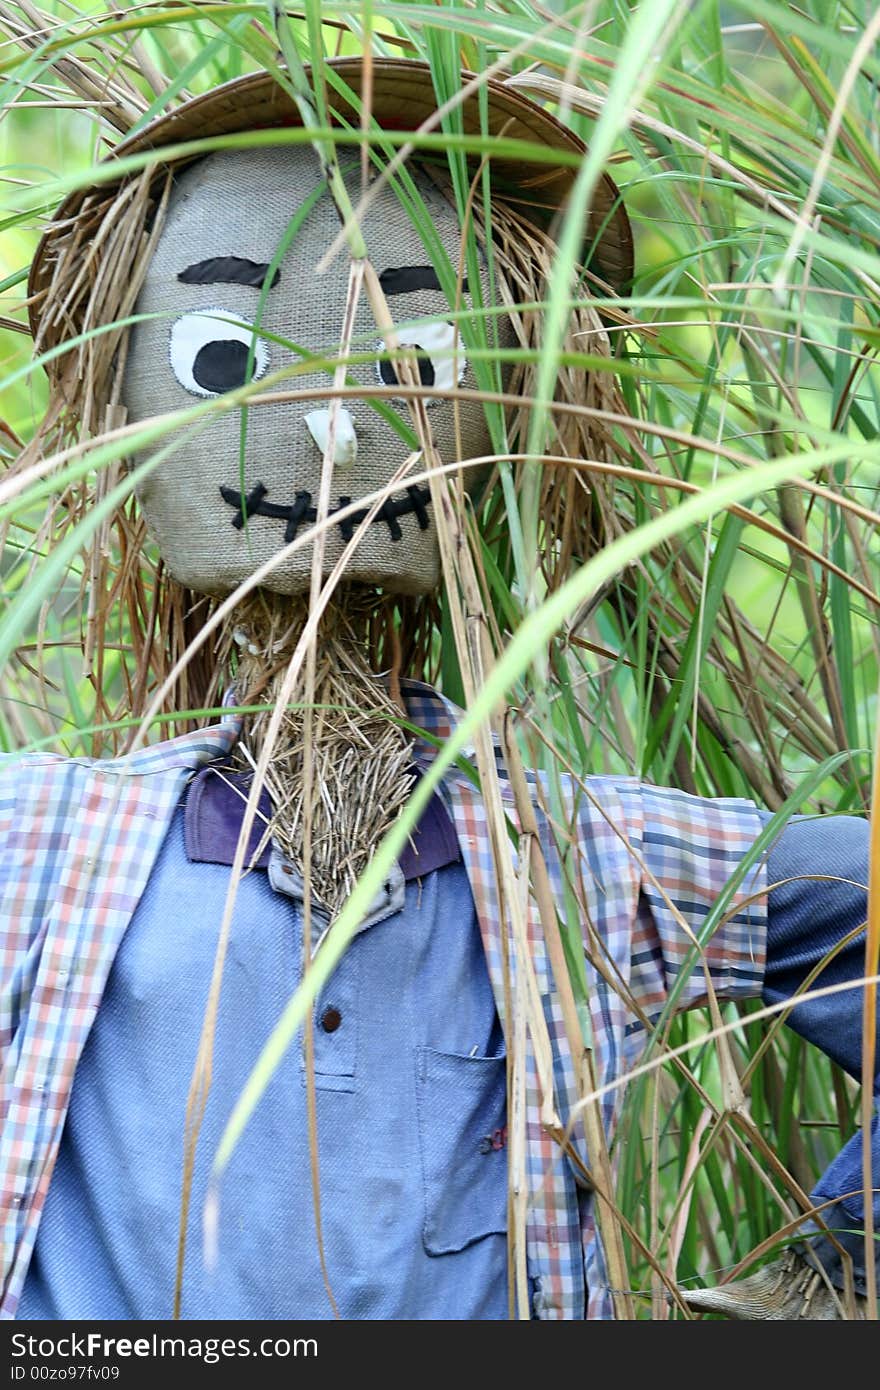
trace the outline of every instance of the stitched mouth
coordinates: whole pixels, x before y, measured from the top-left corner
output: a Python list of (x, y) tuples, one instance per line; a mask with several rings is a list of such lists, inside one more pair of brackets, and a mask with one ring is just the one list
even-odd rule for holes
[[(317, 510), (312, 504), (312, 495), (306, 491), (296, 492), (293, 503), (285, 505), (267, 501), (269, 489), (259, 482), (246, 494), (223, 485), (219, 489), (224, 501), (235, 510), (230, 522), (237, 529), (243, 529), (246, 519), (259, 516), (285, 521), (284, 539), (287, 544), (296, 539), (300, 525), (314, 523), (317, 519)], [(405, 496), (397, 499), (386, 499), (378, 510), (371, 524), (387, 524), (391, 541), (399, 541), (403, 534), (398, 518), (414, 513), (421, 530), (427, 530), (430, 524), (427, 509), (430, 499), (430, 489), (411, 485), (406, 487)], [(336, 524), (344, 540), (350, 540), (356, 528), (369, 513), (365, 508), (351, 513)], [(351, 497), (340, 497), (335, 505), (329, 509), (328, 516), (350, 506)]]

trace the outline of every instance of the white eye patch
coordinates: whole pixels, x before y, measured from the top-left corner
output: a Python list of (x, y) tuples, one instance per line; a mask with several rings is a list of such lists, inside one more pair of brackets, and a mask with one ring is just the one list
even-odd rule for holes
[[(422, 384), (442, 391), (449, 390), (462, 381), (467, 365), (460, 337), (456, 338), (456, 327), (447, 321), (402, 328), (396, 334), (399, 345), (416, 349), (419, 375)], [(377, 375), (383, 384), (393, 386), (398, 384), (398, 378), (392, 363), (388, 360), (377, 363)], [(389, 351), (385, 340), (380, 340), (379, 349), (383, 353)], [(439, 404), (438, 398), (428, 398), (426, 405)]]
[[(254, 333), (253, 326), (239, 316), (221, 308), (211, 307), (202, 310), (189, 312), (177, 319), (172, 326), (169, 343), (169, 358), (174, 375), (182, 387), (191, 394), (202, 397), (215, 397), (263, 376), (269, 367), (269, 354), (267, 344)], [(250, 372), (247, 365), (252, 356)]]

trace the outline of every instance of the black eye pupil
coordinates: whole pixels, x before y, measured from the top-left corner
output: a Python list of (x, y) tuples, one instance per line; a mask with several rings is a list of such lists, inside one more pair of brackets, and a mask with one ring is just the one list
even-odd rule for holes
[(247, 366), (249, 354), (248, 345), (237, 339), (225, 339), (208, 342), (199, 350), (193, 363), (192, 372), (194, 379), (204, 390), (219, 393), (244, 385), (248, 379)]
[[(423, 355), (417, 355), (417, 362), (420, 380), (422, 384), (431, 387), (435, 381), (435, 373), (430, 358)], [(399, 384), (399, 380), (391, 362), (386, 360), (380, 363), (380, 373), (382, 381), (387, 385), (394, 386)]]

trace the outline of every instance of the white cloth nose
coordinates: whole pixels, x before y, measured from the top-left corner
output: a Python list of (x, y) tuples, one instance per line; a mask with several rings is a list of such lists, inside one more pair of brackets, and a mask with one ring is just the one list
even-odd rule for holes
[[(334, 466), (350, 467), (355, 464), (357, 453), (357, 439), (354, 421), (348, 410), (340, 406), (337, 413), (333, 458)], [(323, 455), (326, 451), (329, 434), (330, 409), (319, 409), (304, 415), (304, 422), (311, 436)]]

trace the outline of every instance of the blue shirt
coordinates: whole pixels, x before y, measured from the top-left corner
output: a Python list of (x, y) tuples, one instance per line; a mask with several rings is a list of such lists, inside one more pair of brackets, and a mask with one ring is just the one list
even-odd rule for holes
[[(343, 1319), (500, 1318), (507, 1317), (505, 1091), (505, 1051), (466, 872), (459, 861), (396, 884), (397, 901), (380, 904), (356, 937), (315, 1009), (315, 1055), (323, 1233), (330, 1283)], [(170, 1316), (179, 1218), (185, 1108), (228, 882), (223, 836), (203, 772), (187, 798), (200, 815), (177, 810), (146, 889), (118, 952), (102, 1004), (78, 1067), (68, 1117), (19, 1310), (20, 1319), (163, 1318)], [(319, 1265), (311, 1192), (304, 1065), (299, 1041), (284, 1059), (234, 1155), (223, 1184), (217, 1266), (206, 1268), (200, 1228), (207, 1174), (222, 1128), (261, 1047), (301, 976), (302, 917), (295, 872), (275, 852), (240, 883), (221, 999), (212, 1087), (198, 1149), (182, 1306), (183, 1318), (276, 1319), (332, 1316)], [(192, 852), (222, 862), (191, 862)]]

